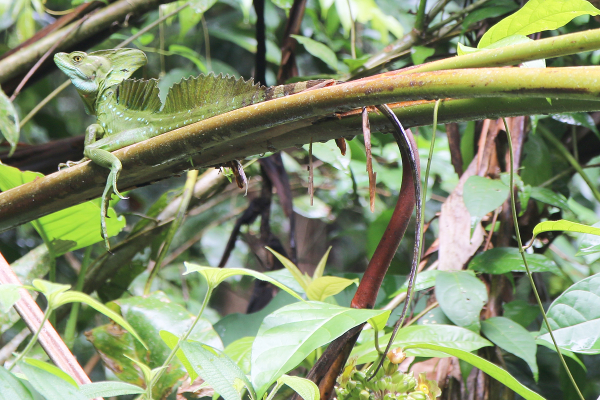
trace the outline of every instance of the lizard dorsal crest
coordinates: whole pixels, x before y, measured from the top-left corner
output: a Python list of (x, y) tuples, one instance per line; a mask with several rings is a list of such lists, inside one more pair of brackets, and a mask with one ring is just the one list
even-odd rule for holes
[(242, 78), (237, 78), (228, 76), (209, 74), (185, 79), (173, 85), (167, 94), (164, 107), (162, 111), (166, 113), (182, 112), (187, 110), (204, 106), (208, 104), (214, 105), (214, 109), (220, 112), (224, 112), (260, 101), (264, 95), (266, 89), (250, 80), (246, 81)]
[(158, 82), (156, 79), (142, 80), (127, 79), (117, 86), (116, 93), (118, 103), (123, 105), (130, 110), (157, 112), (161, 109), (161, 102), (159, 96)]

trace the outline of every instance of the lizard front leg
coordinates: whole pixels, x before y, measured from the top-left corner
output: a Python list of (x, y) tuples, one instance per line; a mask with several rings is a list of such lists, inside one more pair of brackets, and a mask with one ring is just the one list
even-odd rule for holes
[(121, 199), (127, 199), (127, 197), (121, 195), (117, 189), (117, 180), (122, 169), (122, 165), (119, 159), (111, 153), (105, 150), (94, 148), (93, 143), (104, 135), (104, 129), (98, 124), (92, 124), (86, 130), (84, 151), (84, 155), (99, 165), (110, 170), (105, 188), (103, 192), (101, 204), (101, 232), (105, 242), (106, 250), (110, 249), (109, 244), (106, 223), (108, 204), (110, 199), (113, 192)]

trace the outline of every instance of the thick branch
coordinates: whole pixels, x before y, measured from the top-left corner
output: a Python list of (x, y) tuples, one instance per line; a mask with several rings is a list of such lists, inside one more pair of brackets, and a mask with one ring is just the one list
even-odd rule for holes
[[(149, 183), (189, 169), (209, 166), (267, 151), (308, 143), (311, 137), (315, 140), (328, 140), (345, 134), (339, 126), (317, 132), (312, 123), (325, 116), (362, 106), (405, 100), (456, 97), (476, 97), (505, 96), (518, 98), (514, 100), (478, 100), (480, 113), (490, 115), (515, 115), (515, 105), (521, 105), (520, 115), (538, 112), (586, 111), (600, 108), (600, 102), (581, 101), (598, 99), (600, 92), (600, 81), (595, 78), (600, 72), (598, 67), (535, 70), (511, 68), (442, 71), (408, 75), (401, 75), (348, 83), (310, 91), (246, 107), (187, 126), (115, 152), (122, 161), (124, 169), (119, 181), (121, 190)], [(0, 194), (0, 230), (5, 230), (58, 210), (99, 196), (105, 184), (107, 171), (91, 163), (86, 163), (59, 172)], [(470, 112), (465, 107), (457, 117), (449, 116), (447, 106), (440, 108), (440, 123), (464, 118)], [(512, 111), (504, 113), (491, 109), (490, 104), (499, 103)], [(410, 114), (413, 107), (422, 111), (423, 103), (408, 105), (404, 112)], [(421, 123), (431, 123), (431, 115), (425, 120), (422, 116)], [(531, 98), (519, 103), (519, 95)], [(483, 116), (479, 113), (472, 113), (476, 120)], [(552, 98), (552, 105), (545, 101), (546, 96)], [(377, 128), (377, 117), (373, 116), (374, 128)], [(571, 103), (582, 108), (576, 109), (566, 103)], [(555, 100), (560, 97), (569, 101)]]

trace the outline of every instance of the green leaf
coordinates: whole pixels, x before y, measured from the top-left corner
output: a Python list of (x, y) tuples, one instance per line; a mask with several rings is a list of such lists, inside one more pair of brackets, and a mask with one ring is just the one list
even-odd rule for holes
[(0, 400), (34, 400), (34, 398), (26, 387), (20, 380), (13, 375), (2, 366), (0, 366)]
[(352, 328), (365, 322), (369, 319), (389, 311), (357, 309), (347, 308), (325, 303), (313, 302), (297, 302), (284, 307), (267, 316), (264, 320), (254, 341), (252, 351), (252, 382), (257, 390), (258, 398), (262, 398), (268, 387), (282, 375), (294, 368), (316, 349), (330, 342)]
[(289, 273), (291, 273), (294, 278), (298, 284), (302, 287), (303, 291), (306, 292), (311, 282), (311, 278), (305, 273), (301, 272), (295, 264), (290, 260), (284, 256), (267, 246), (266, 249), (272, 253), (282, 264)]
[(435, 53), (435, 49), (423, 46), (413, 46), (411, 49), (411, 58), (413, 62), (414, 65), (418, 65), (422, 64), (425, 60), (426, 59), (431, 56)]
[(574, 232), (597, 235), (600, 235), (600, 228), (595, 228), (590, 226), (577, 223), (565, 220), (560, 220), (556, 221), (547, 221), (539, 223), (536, 225), (533, 231), (533, 237), (534, 237), (541, 233), (551, 231), (559, 231)]
[(257, 399), (254, 389), (246, 376), (236, 363), (222, 352), (209, 346), (194, 342), (187, 341), (180, 344), (184, 353), (200, 377), (204, 380), (219, 394), (226, 400), (241, 400), (241, 391), (244, 385), (250, 391), (252, 399)]
[(124, 356), (131, 360), (138, 368), (141, 371), (144, 378), (145, 385), (149, 385), (152, 380), (153, 376), (153, 372), (149, 366), (148, 366), (144, 363), (129, 356), (125, 354)]
[(109, 397), (133, 394), (141, 394), (145, 392), (143, 388), (123, 382), (115, 381), (106, 381), (104, 382), (96, 382), (83, 385), (80, 386), (80, 391), (86, 398)]
[(0, 91), (0, 132), (8, 142), (11, 147), (8, 157), (12, 156), (19, 138), (20, 131), (18, 114), (13, 104), (1, 88)]
[[(486, 251), (475, 256), (470, 262), (468, 266), (468, 270), (473, 270), (484, 273), (497, 274), (504, 274), (510, 272), (526, 272), (520, 252), (517, 248), (507, 247), (500, 247)], [(554, 261), (542, 254), (526, 254), (526, 258), (531, 272), (551, 272), (559, 276), (560, 271)]]
[(307, 37), (298, 35), (289, 35), (296, 39), (299, 43), (303, 45), (308, 53), (321, 60), (331, 68), (335, 71), (338, 71), (338, 61), (335, 53), (329, 47), (322, 43), (316, 41)]
[[(186, 370), (192, 383), (198, 376), (189, 360), (187, 358), (180, 347), (176, 353), (176, 356), (182, 364)], [(176, 346), (179, 341), (179, 337), (165, 330), (160, 330), (159, 334), (164, 343), (172, 350)]]
[(509, 193), (509, 188), (499, 180), (494, 180), (477, 176), (470, 176), (465, 183), (463, 193), (463, 199), (466, 207), (472, 217), (480, 219), (488, 213), (502, 205), (507, 198)]
[(113, 320), (116, 323), (120, 325), (128, 331), (147, 349), (149, 348), (132, 326), (128, 322), (124, 320), (122, 316), (116, 313), (103, 304), (84, 293), (73, 291), (67, 291), (69, 292), (62, 293), (56, 298), (55, 307), (58, 307), (67, 303), (78, 302), (86, 304)]
[[(425, 271), (418, 273), (414, 285), (414, 291), (416, 292), (428, 289), (434, 286), (436, 277), (440, 270), (431, 270)], [(403, 292), (407, 292), (408, 284), (408, 280), (406, 280), (402, 286), (396, 291), (387, 297), (392, 298)]]
[(585, 127), (589, 129), (596, 134), (597, 137), (600, 137), (600, 133), (597, 128), (593, 119), (588, 113), (583, 112), (581, 113), (571, 113), (551, 114), (551, 118), (558, 121), (562, 122), (566, 124)]
[(519, 10), (513, 14), (505, 18), (487, 31), (478, 44), (479, 49), (485, 47), (506, 37), (517, 34), (523, 35), (527, 35), (538, 32), (557, 29), (565, 25), (574, 18), (581, 15), (599, 15), (600, 11), (587, 1), (583, 0), (530, 0)]
[(477, 9), (471, 12), (464, 18), (462, 22), (463, 30), (468, 29), (471, 25), (484, 19), (490, 18), (494, 18), (502, 15), (514, 10), (519, 7), (514, 2), (510, 1), (500, 2), (502, 1), (496, 1), (489, 7)]
[(529, 326), (537, 317), (540, 313), (539, 305), (530, 304), (523, 300), (515, 300), (508, 303), (504, 304), (503, 308), (504, 310), (504, 316), (520, 324), (525, 328)]
[(37, 360), (27, 358), (25, 361), (19, 364), (20, 369), (27, 377), (30, 384), (48, 400), (86, 400), (88, 399), (79, 393), (79, 389), (73, 378), (56, 367), (50, 365)]
[(482, 333), (489, 339), (499, 347), (508, 352), (524, 360), (529, 366), (532, 371), (535, 381), (538, 382), (539, 373), (536, 358), (536, 353), (537, 347), (534, 339), (528, 331), (516, 322), (504, 317), (493, 317), (481, 322)]
[(241, 268), (217, 268), (202, 266), (187, 262), (183, 262), (186, 267), (186, 272), (183, 274), (188, 274), (192, 272), (198, 272), (204, 277), (211, 288), (215, 288), (217, 286), (224, 280), (232, 276), (241, 275), (251, 276), (264, 281), (271, 283), (300, 300), (303, 300), (298, 294), (289, 288), (264, 274), (253, 270)]
[(329, 246), (329, 247), (319, 262), (313, 274), (313, 279), (316, 279), (323, 276), (324, 271), (328, 257), (333, 246)]
[(462, 350), (450, 348), (434, 344), (421, 344), (409, 345), (404, 349), (415, 348), (427, 349), (440, 351), (456, 357), (476, 367), (488, 375), (497, 380), (527, 400), (545, 400), (543, 397), (529, 389), (522, 384), (506, 371), (492, 363), (482, 358), (468, 352)]
[(181, 56), (186, 58), (194, 63), (201, 73), (205, 73), (209, 71), (201, 60), (201, 56), (195, 51), (185, 46), (175, 44), (169, 45), (169, 51), (173, 53)]
[(277, 381), (287, 385), (291, 388), (297, 393), (305, 400), (320, 400), (320, 393), (318, 388), (314, 382), (305, 378), (294, 376), (290, 376), (283, 374)]
[(531, 191), (531, 197), (534, 199), (542, 202), (562, 209), (563, 210), (570, 210), (568, 205), (567, 200), (564, 195), (545, 188), (532, 186)]
[[(57, 257), (67, 252), (92, 245), (103, 240), (100, 234), (100, 208), (97, 202), (89, 201), (42, 217), (32, 222), (33, 226), (41, 235), (45, 234), (53, 247), (54, 255)], [(0, 165), (0, 190), (5, 191), (44, 176), (43, 174), (29, 171), (22, 172), (16, 168), (5, 165)], [(113, 208), (109, 208), (106, 222), (109, 237), (117, 235), (126, 224), (125, 217), (117, 216)]]
[(0, 287), (0, 311), (3, 313), (8, 313), (11, 308), (20, 298), (19, 290), (21, 286), (14, 284), (2, 284)]
[(251, 369), (251, 355), (252, 345), (254, 341), (254, 337), (249, 336), (238, 339), (230, 344), (225, 348), (224, 353), (232, 359), (241, 368), (244, 373), (249, 374)]
[[(589, 255), (600, 252), (600, 236), (596, 235), (588, 234), (584, 234), (581, 238), (578, 251), (577, 256), (582, 255), (586, 256)], [(600, 222), (599, 222), (592, 225), (592, 227), (596, 228), (600, 228)]]
[[(561, 353), (562, 355), (570, 358), (581, 366), (582, 369), (587, 372), (587, 368), (585, 365), (578, 356), (574, 353), (570, 351), (563, 349), (561, 349)], [(555, 352), (556, 352), (556, 349), (554, 345), (544, 340), (539, 339), (535, 339), (536, 344), (541, 345)]]
[(355, 284), (358, 286), (358, 279), (348, 279), (340, 277), (327, 276), (315, 279), (311, 282), (306, 292), (308, 299), (315, 301), (322, 301), (341, 292), (350, 285)]
[(479, 317), (481, 310), (487, 301), (487, 291), (485, 285), (476, 277), (466, 271), (458, 271), (454, 272), (444, 271), (440, 271), (437, 276), (435, 289), (436, 297), (442, 309), (448, 318), (454, 323), (459, 326), (467, 326), (479, 323)]
[[(399, 347), (406, 348), (407, 346), (416, 345), (423, 343), (436, 343), (445, 347), (459, 349), (469, 352), (474, 351), (487, 346), (492, 346), (492, 343), (479, 335), (465, 328), (449, 325), (414, 325), (400, 329), (393, 343), (393, 347)], [(378, 359), (379, 355), (376, 350), (373, 339), (354, 348), (350, 356), (353, 357), (358, 357), (357, 364), (372, 362)], [(448, 357), (444, 354), (437, 351), (418, 349), (414, 349), (407, 353), (409, 356), (430, 357)], [(379, 338), (380, 345), (388, 342), (392, 334), (388, 334)]]
[[(571, 286), (566, 290), (552, 303), (547, 312), (547, 318), (553, 330), (554, 336), (560, 348), (583, 354), (600, 354), (600, 274), (596, 274), (580, 281)], [(540, 333), (539, 339), (553, 343), (544, 324)]]

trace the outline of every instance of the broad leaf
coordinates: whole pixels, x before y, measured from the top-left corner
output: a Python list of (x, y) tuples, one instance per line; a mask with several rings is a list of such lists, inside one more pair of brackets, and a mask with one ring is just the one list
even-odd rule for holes
[(524, 360), (532, 370), (535, 381), (537, 382), (539, 374), (536, 359), (536, 353), (537, 347), (534, 339), (528, 331), (516, 322), (504, 317), (493, 317), (481, 322), (482, 333), (496, 345), (506, 351)]
[(230, 344), (225, 348), (224, 353), (230, 357), (241, 368), (244, 373), (249, 374), (251, 369), (251, 355), (252, 345), (254, 341), (254, 337), (244, 337), (237, 340)]
[(529, 389), (522, 384), (506, 371), (492, 363), (482, 358), (468, 352), (462, 350), (449, 348), (434, 344), (417, 344), (407, 346), (405, 350), (415, 348), (435, 350), (454, 356), (476, 367), (488, 375), (497, 380), (527, 400), (545, 400), (543, 397)]
[(587, 234), (600, 235), (600, 228), (595, 228), (590, 226), (577, 223), (565, 220), (560, 220), (556, 221), (547, 221), (539, 223), (536, 225), (533, 231), (533, 235), (534, 237), (541, 233), (551, 231), (561, 231), (583, 233)]
[(123, 382), (115, 381), (106, 381), (104, 382), (96, 382), (83, 385), (80, 386), (80, 391), (86, 398), (109, 397), (133, 394), (141, 394), (145, 392), (143, 388)]
[[(566, 290), (552, 303), (547, 312), (547, 318), (553, 330), (555, 339), (560, 347), (577, 353), (588, 354), (600, 354), (600, 273), (577, 282)], [(544, 324), (539, 338), (548, 342), (553, 343)]]
[[(434, 286), (436, 277), (440, 270), (431, 270), (425, 271), (418, 273), (414, 285), (414, 291), (416, 292), (428, 289)], [(389, 296), (390, 298), (394, 297), (403, 292), (407, 292), (408, 284), (408, 279), (400, 288)]]
[[(50, 365), (43, 369), (36, 365), (31, 365), (32, 360), (28, 358), (27, 362), (23, 362), (19, 364), (20, 369), (27, 377), (29, 382), (39, 393), (43, 393), (44, 397), (48, 400), (88, 400), (79, 391), (79, 389), (72, 378), (67, 375), (59, 369), (55, 367), (60, 373), (59, 375), (57, 371), (49, 372), (48, 368)], [(63, 379), (65, 375), (68, 377), (68, 380)]]
[[(98, 202), (89, 201), (42, 217), (32, 222), (33, 227), (40, 233), (48, 238), (53, 249), (55, 256), (59, 256), (67, 252), (88, 246), (103, 240), (100, 234), (100, 208)], [(5, 191), (44, 176), (43, 174), (29, 171), (21, 172), (16, 168), (5, 165), (0, 165), (0, 190)], [(117, 235), (126, 224), (125, 217), (117, 216), (113, 208), (109, 208), (106, 223), (109, 237)]]
[(322, 277), (312, 280), (307, 290), (306, 294), (309, 300), (318, 301), (325, 301), (328, 297), (336, 295), (352, 284), (358, 285), (358, 279), (353, 279), (353, 280), (340, 277), (328, 276)]
[(477, 176), (470, 176), (465, 183), (463, 193), (463, 200), (471, 216), (480, 219), (488, 213), (493, 211), (504, 203), (508, 197), (509, 191), (508, 187), (499, 180), (494, 180)]
[(298, 35), (290, 35), (293, 37), (301, 44), (303, 45), (307, 52), (326, 63), (333, 71), (338, 71), (338, 61), (335, 52), (328, 47), (324, 44), (316, 41), (307, 37)]
[(289, 386), (305, 400), (319, 400), (320, 396), (319, 389), (314, 382), (305, 378), (294, 376), (290, 376), (285, 374), (279, 378), (278, 381)]
[(506, 37), (517, 34), (523, 35), (527, 35), (538, 32), (557, 29), (565, 25), (574, 18), (581, 15), (596, 15), (600, 14), (600, 10), (596, 9), (592, 4), (584, 0), (530, 0), (518, 11), (502, 20), (487, 31), (478, 44), (479, 49), (485, 47)]
[[(187, 372), (191, 382), (194, 382), (198, 375), (195, 371), (192, 365), (183, 352), (180, 347), (176, 353), (176, 356), (185, 368)], [(161, 330), (159, 334), (164, 343), (172, 350), (176, 346), (179, 341), (179, 337), (167, 331)]]
[(327, 250), (317, 265), (313, 274), (313, 279), (316, 279), (323, 276), (324, 271), (328, 257), (333, 246), (329, 246)]
[[(480, 348), (493, 345), (489, 341), (477, 334), (467, 329), (451, 325), (413, 325), (408, 327), (400, 329), (393, 343), (393, 347), (403, 347), (424, 343), (435, 343), (450, 348), (460, 349), (469, 352), (477, 350)], [(355, 347), (352, 352), (350, 357), (358, 357), (357, 364), (361, 364), (375, 361), (379, 356), (375, 348), (374, 339)], [(413, 349), (407, 352), (407, 355), (422, 357), (448, 357), (444, 354), (436, 351), (419, 349)], [(379, 338), (380, 346), (387, 344), (392, 334), (388, 334)]]
[(485, 285), (477, 278), (467, 271), (458, 271), (454, 272), (440, 271), (436, 278), (435, 294), (440, 306), (448, 318), (454, 323), (459, 326), (468, 326), (479, 323), (479, 317), (481, 310), (487, 301), (487, 291)]
[(260, 399), (270, 385), (274, 382), (283, 374), (294, 368), (308, 356), (314, 350), (330, 342), (352, 328), (365, 322), (370, 318), (390, 311), (355, 309), (342, 307), (326, 303), (312, 302), (299, 302), (284, 307), (267, 316), (264, 320), (254, 341), (252, 349), (252, 366), (251, 377)]
[(198, 375), (210, 385), (219, 394), (226, 400), (241, 400), (241, 392), (244, 386), (246, 386), (255, 400), (257, 398), (253, 388), (246, 376), (236, 363), (220, 351), (209, 346), (195, 342), (187, 341), (180, 344), (184, 353)]
[[(510, 272), (526, 272), (520, 252), (517, 248), (507, 247), (499, 247), (481, 253), (474, 257), (468, 265), (468, 269), (484, 273), (497, 274), (504, 274)], [(551, 272), (558, 275), (560, 272), (555, 262), (542, 254), (526, 254), (526, 258), (531, 272)]]
[(202, 266), (196, 264), (185, 262), (186, 270), (184, 274), (188, 274), (192, 272), (199, 272), (204, 277), (211, 288), (214, 288), (227, 278), (238, 275), (244, 275), (251, 276), (270, 283), (282, 289), (300, 300), (303, 300), (298, 294), (289, 288), (264, 274), (253, 270), (241, 268), (217, 268)]
[(523, 300), (515, 300), (508, 303), (504, 304), (503, 308), (504, 310), (504, 316), (520, 324), (525, 328), (529, 326), (537, 317), (540, 313), (540, 309), (538, 305), (530, 304)]
[(545, 188), (539, 187), (531, 187), (531, 198), (562, 209), (565, 210), (570, 210), (568, 205), (567, 200), (564, 195)]
[(34, 398), (30, 392), (20, 380), (13, 375), (2, 366), (0, 366), (0, 400), (13, 400), (17, 399), (22, 400), (34, 400)]

